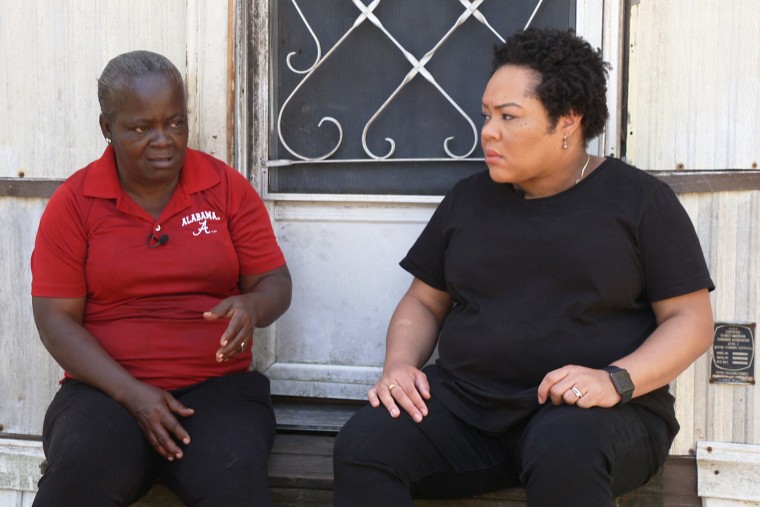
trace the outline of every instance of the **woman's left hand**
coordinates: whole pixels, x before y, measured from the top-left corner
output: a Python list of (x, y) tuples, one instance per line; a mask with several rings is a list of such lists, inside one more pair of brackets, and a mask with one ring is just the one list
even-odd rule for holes
[(620, 402), (621, 396), (616, 390), (607, 371), (574, 365), (568, 365), (552, 371), (544, 377), (538, 388), (538, 400), (540, 404), (544, 404), (550, 399), (554, 405), (566, 404), (573, 405), (583, 408), (597, 407), (611, 407)]
[(244, 275), (240, 277), (239, 284), (241, 294), (226, 298), (213, 308), (203, 314), (206, 320), (211, 321), (227, 317), (230, 321), (220, 340), (221, 346), (216, 353), (216, 362), (223, 362), (243, 352), (252, 344), (255, 326), (264, 327), (268, 326), (284, 313), (290, 304), (292, 287), (288, 266), (284, 265), (276, 269), (255, 275)]
[(220, 340), (221, 347), (216, 352), (216, 362), (223, 362), (243, 352), (253, 342), (253, 334), (256, 323), (256, 310), (250, 294), (241, 294), (224, 299), (216, 306), (203, 314), (204, 318), (209, 321), (213, 321), (219, 318), (229, 318), (229, 323)]

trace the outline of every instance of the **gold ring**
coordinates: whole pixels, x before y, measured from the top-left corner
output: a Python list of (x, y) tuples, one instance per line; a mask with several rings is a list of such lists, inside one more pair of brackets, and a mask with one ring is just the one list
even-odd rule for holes
[(583, 394), (577, 387), (574, 386), (569, 389), (577, 396), (578, 399), (582, 398)]
[(395, 384), (391, 384), (389, 385), (388, 386), (389, 391), (391, 391), (396, 387), (398, 386)]

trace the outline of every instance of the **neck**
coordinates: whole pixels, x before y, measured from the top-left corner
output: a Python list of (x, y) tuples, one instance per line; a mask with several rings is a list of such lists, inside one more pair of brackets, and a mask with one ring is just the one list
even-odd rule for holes
[(179, 175), (174, 180), (163, 185), (158, 186), (154, 185), (142, 185), (129, 182), (120, 177), (122, 187), (128, 196), (144, 210), (152, 216), (157, 219), (170, 200), (179, 181)]
[(559, 163), (558, 168), (544, 174), (523, 182), (513, 184), (514, 188), (522, 193), (526, 199), (543, 198), (558, 194), (574, 186), (587, 177), (593, 169), (591, 162), (592, 157), (583, 150), (579, 150), (576, 153), (570, 154)]

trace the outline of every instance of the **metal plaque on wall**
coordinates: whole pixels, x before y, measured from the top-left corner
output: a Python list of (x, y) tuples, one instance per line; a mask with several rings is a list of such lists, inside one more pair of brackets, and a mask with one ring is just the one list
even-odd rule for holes
[(747, 384), (755, 384), (754, 370), (755, 334), (756, 323), (743, 324), (715, 322), (714, 339), (712, 350), (712, 357), (710, 383)]

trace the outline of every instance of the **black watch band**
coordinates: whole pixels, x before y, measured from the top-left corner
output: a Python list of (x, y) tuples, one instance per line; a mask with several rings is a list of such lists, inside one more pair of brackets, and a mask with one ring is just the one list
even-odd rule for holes
[(617, 392), (621, 395), (621, 399), (620, 403), (626, 403), (631, 400), (635, 387), (627, 371), (619, 367), (610, 365), (603, 368), (602, 369), (608, 372), (610, 375), (611, 380)]

